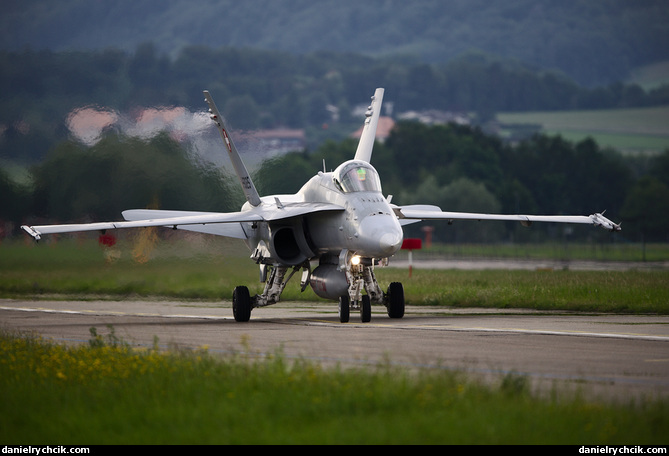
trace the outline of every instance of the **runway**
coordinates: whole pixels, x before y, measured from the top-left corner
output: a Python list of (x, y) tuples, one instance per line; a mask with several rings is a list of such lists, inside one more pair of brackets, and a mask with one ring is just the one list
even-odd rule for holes
[(302, 358), (326, 365), (355, 366), (374, 366), (380, 363), (415, 368), (461, 370), (486, 379), (495, 379), (508, 374), (528, 376), (536, 388), (579, 388), (590, 394), (624, 397), (669, 395), (669, 317), (535, 312), (531, 311), (488, 309), (454, 309), (434, 307), (407, 307), (405, 318), (397, 320), (388, 318), (383, 307), (373, 307), (372, 323), (360, 323), (358, 314), (351, 314), (351, 323), (339, 324), (336, 303), (302, 303), (288, 302), (254, 310), (249, 323), (234, 322), (229, 302), (123, 301), (54, 301), (0, 300), (1, 328), (32, 332), (61, 343), (88, 343), (91, 326), (104, 336), (113, 328), (115, 336), (133, 346), (153, 346), (156, 342), (163, 348), (196, 349), (205, 348), (211, 353), (224, 355), (240, 353), (258, 357), (279, 353), (290, 359)]

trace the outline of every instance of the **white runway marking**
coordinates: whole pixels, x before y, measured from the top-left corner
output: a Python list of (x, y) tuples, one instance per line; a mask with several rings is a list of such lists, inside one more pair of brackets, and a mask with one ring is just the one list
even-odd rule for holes
[[(374, 327), (400, 330), (404, 329), (419, 330), (477, 332), (552, 335), (574, 336), (662, 341), (669, 341), (669, 336), (647, 334), (641, 333), (612, 333), (574, 330), (561, 330), (514, 328), (483, 327), (469, 326), (453, 326), (422, 324), (404, 324), (400, 323), (388, 324), (371, 322), (367, 323), (357, 323), (353, 321), (345, 324), (314, 318), (297, 317), (293, 319), (285, 318), (279, 318), (274, 320), (261, 318), (251, 321), (258, 321), (309, 326), (345, 326), (350, 328), (357, 327), (370, 328)], [(0, 306), (0, 310), (70, 314), (105, 316), (152, 317), (176, 319), (194, 319), (221, 320), (225, 321), (234, 320), (232, 316), (181, 314), (169, 314), (138, 312), (106, 311), (87, 309), (74, 310), (62, 309), (53, 309), (41, 307), (16, 307)]]

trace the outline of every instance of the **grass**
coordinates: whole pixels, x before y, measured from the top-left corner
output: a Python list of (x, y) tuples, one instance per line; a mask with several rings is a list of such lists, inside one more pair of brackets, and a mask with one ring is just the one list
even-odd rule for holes
[(288, 361), (279, 353), (262, 360), (248, 357), (244, 351), (224, 359), (210, 355), (205, 349), (189, 352), (148, 350), (134, 351), (115, 338), (104, 339), (93, 333), (90, 345), (66, 346), (14, 334), (0, 333), (0, 441), (8, 445), (99, 444), (580, 444), (666, 444), (666, 430), (669, 426), (668, 404), (663, 400), (638, 400), (628, 403), (585, 401), (576, 393), (533, 394), (525, 378), (511, 373), (496, 383), (484, 384), (449, 371), (410, 372), (386, 365), (363, 369), (327, 368), (304, 360)]
[[(440, 244), (434, 245), (428, 249), (414, 252), (414, 260), (437, 258), (455, 260), (462, 258), (528, 259), (572, 261), (633, 262), (664, 262), (669, 261), (669, 244), (663, 243), (652, 243), (644, 245), (637, 243), (581, 242), (558, 242), (554, 243), (512, 243), (490, 244)], [(395, 256), (399, 259), (407, 259), (407, 253), (401, 251)]]
[[(263, 284), (259, 283), (257, 266), (250, 260), (243, 244), (225, 240), (187, 242), (183, 240), (159, 241), (151, 252), (144, 252), (147, 260), (137, 261), (136, 246), (132, 240), (121, 241), (117, 248), (119, 257), (112, 261), (107, 260), (106, 251), (91, 240), (85, 240), (36, 245), (19, 242), (0, 244), (0, 298), (39, 298), (114, 299), (153, 298), (195, 300), (230, 300), (233, 288), (241, 284), (248, 285), (252, 293), (261, 293)], [(669, 270), (590, 271), (557, 270), (553, 271), (497, 270), (464, 271), (414, 269), (411, 279), (405, 269), (379, 268), (375, 271), (383, 288), (395, 280), (404, 283), (407, 305), (435, 305), (461, 307), (523, 308), (553, 310), (669, 314)], [(320, 299), (308, 288), (303, 294), (299, 288), (299, 279), (293, 278), (281, 298), (285, 301), (314, 301)], [(535, 254), (527, 254), (530, 247), (525, 246), (520, 257), (562, 254), (561, 250), (540, 246)], [(609, 253), (619, 260), (629, 257), (625, 252)], [(657, 259), (666, 253), (668, 248), (657, 246)], [(477, 254), (485, 256), (486, 248), (473, 246), (469, 249), (481, 249)], [(580, 253), (583, 248), (569, 249)]]
[(402, 281), (409, 304), (418, 305), (433, 305), (459, 307), (506, 308), (592, 312), (638, 313), (669, 314), (669, 271), (553, 271), (455, 270), (443, 271), (414, 269), (410, 280), (405, 271), (384, 271), (378, 278), (390, 281)]
[(37, 296), (50, 294), (73, 295), (157, 296), (190, 299), (215, 299), (228, 298), (232, 291), (227, 284), (257, 282), (258, 273), (257, 267), (248, 257), (243, 244), (225, 240), (221, 243), (175, 242), (159, 242), (153, 249), (145, 249), (140, 255), (133, 239), (122, 241), (113, 249), (117, 256), (110, 260), (109, 249), (101, 248), (95, 241), (84, 239), (39, 244), (9, 243), (0, 246), (0, 296), (11, 297), (31, 294)]

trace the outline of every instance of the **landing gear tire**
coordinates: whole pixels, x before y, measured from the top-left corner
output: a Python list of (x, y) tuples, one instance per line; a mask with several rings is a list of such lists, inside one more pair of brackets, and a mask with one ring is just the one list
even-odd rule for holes
[(341, 323), (345, 323), (349, 322), (350, 316), (350, 302), (348, 296), (341, 296), (339, 299), (339, 319)]
[(393, 282), (388, 286), (387, 297), (387, 312), (389, 317), (398, 319), (404, 317), (405, 307), (405, 303), (403, 285), (398, 282)]
[(366, 323), (371, 321), (371, 303), (369, 295), (363, 295), (361, 300), (360, 313), (362, 323)]
[(238, 322), (249, 322), (252, 308), (252, 304), (248, 288), (245, 286), (239, 286), (234, 289), (233, 294), (232, 305), (234, 318)]

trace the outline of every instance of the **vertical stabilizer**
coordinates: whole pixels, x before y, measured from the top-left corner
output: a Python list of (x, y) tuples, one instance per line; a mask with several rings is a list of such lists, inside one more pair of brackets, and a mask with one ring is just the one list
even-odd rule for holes
[(209, 106), (210, 117), (214, 121), (225, 144), (234, 169), (238, 177), (247, 201), (253, 206), (259, 206), (261, 202), (259, 195), (245, 166), (231, 138), (228, 133), (223, 120), (209, 92), (205, 90), (203, 93), (206, 101)]
[(355, 156), (355, 160), (361, 160), (366, 162), (370, 162), (380, 113), (384, 92), (384, 88), (377, 88), (371, 100), (371, 104), (367, 110), (362, 133)]

